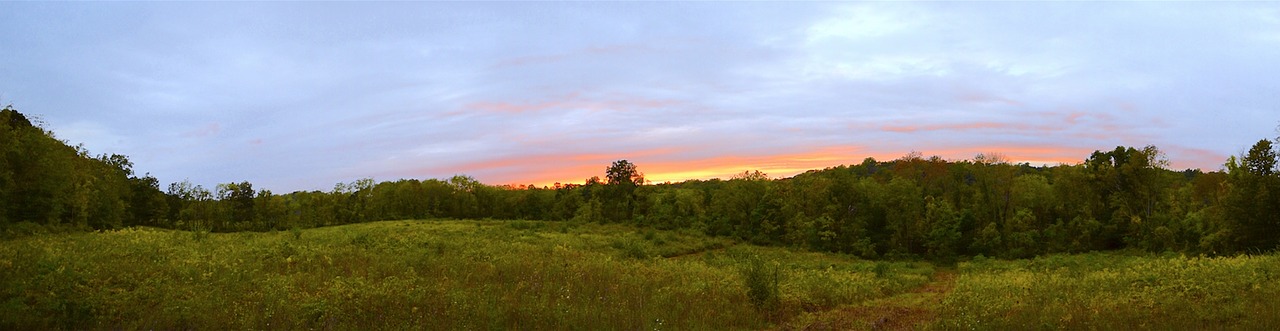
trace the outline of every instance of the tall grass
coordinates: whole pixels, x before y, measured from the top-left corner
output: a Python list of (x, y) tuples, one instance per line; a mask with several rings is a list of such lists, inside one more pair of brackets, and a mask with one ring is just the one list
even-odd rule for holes
[[(619, 225), (486, 221), (397, 221), (267, 233), (209, 233), (138, 228), (92, 233), (52, 233), (0, 240), (0, 329), (757, 329), (796, 325), (874, 326), (873, 321), (849, 314), (923, 312), (912, 316), (937, 319), (934, 329), (1280, 329), (1280, 255), (1211, 258), (1112, 254), (1056, 255), (1017, 261), (978, 259), (957, 264), (958, 279), (940, 303), (916, 292), (933, 284), (934, 266), (924, 262), (867, 261), (843, 255), (748, 245), (687, 232), (643, 229)], [(891, 309), (864, 309), (881, 304), (898, 305)]]
[(982, 260), (960, 264), (961, 275), (954, 290), (944, 298), (939, 326), (945, 329), (1230, 329), (1275, 330), (1280, 327), (1280, 259), (1278, 255), (1229, 257), (1135, 256), (1096, 253), (1076, 256), (1054, 255), (1031, 260), (1011, 261)]
[[(854, 303), (904, 290), (926, 280), (929, 271), (899, 264), (876, 278), (876, 263), (845, 256), (750, 246), (684, 232), (645, 230), (615, 225), (481, 221), (398, 221), (269, 233), (201, 233), (137, 228), (104, 232), (34, 236), (0, 242), (0, 329), (616, 329), (762, 329), (803, 311)], [(765, 316), (751, 304), (751, 290), (741, 271), (748, 255), (777, 268), (777, 304), (773, 317)]]

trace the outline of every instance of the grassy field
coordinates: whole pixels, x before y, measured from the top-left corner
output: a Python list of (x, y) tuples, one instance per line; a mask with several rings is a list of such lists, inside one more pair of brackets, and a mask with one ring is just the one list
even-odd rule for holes
[(0, 241), (0, 329), (625, 329), (629, 330), (732, 329), (1116, 329), (1279, 329), (1280, 259), (1276, 255), (1228, 258), (1092, 254), (1009, 261), (979, 259), (943, 269), (925, 262), (866, 261), (847, 256), (749, 245), (691, 233), (640, 229), (628, 226), (514, 221), (395, 221), (268, 233), (217, 234), (151, 229), (37, 236)]
[(960, 276), (954, 289), (942, 302), (939, 325), (949, 329), (1076, 329), (1127, 330), (1280, 330), (1280, 255), (1209, 258), (1201, 257), (1106, 254), (1054, 255), (1029, 260), (1009, 261), (979, 260), (959, 265)]

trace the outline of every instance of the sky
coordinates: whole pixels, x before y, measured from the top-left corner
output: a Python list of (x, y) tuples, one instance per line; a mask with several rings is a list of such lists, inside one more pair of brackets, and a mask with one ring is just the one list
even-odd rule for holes
[(874, 158), (891, 161), (913, 151), (952, 160), (971, 159), (979, 153), (1001, 153), (1013, 162), (1079, 164), (1093, 151), (1155, 144), (1176, 169), (1219, 170), (1228, 156), (1239, 154), (1260, 139), (1276, 137), (1280, 105), (1280, 4), (1268, 2), (878, 2), (867, 3), (721, 2), (0, 2), (0, 101), (39, 119), (61, 139), (95, 153), (129, 155), (138, 174), (149, 173), (166, 183), (187, 180), (210, 187), (218, 183), (247, 181), (272, 191), (329, 190), (336, 183), (359, 179), (446, 178), (463, 173), (490, 185), (581, 183), (621, 158), (633, 162), (653, 182), (726, 177), (757, 169), (775, 178)]

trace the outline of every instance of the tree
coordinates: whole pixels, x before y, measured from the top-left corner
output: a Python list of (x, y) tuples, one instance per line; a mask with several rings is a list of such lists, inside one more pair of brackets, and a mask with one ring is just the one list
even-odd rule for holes
[(169, 209), (165, 194), (159, 190), (159, 181), (148, 173), (142, 177), (133, 177), (129, 179), (131, 191), (131, 200), (129, 206), (129, 212), (133, 219), (131, 224), (158, 226), (163, 225), (161, 220), (169, 217), (168, 209)]
[(633, 209), (635, 205), (635, 191), (638, 186), (644, 184), (643, 174), (639, 172), (636, 165), (626, 160), (619, 160), (612, 163), (606, 170), (606, 183), (604, 193), (604, 214), (608, 220), (618, 222), (633, 219)]
[(287, 212), (285, 202), (283, 197), (274, 195), (272, 191), (263, 189), (259, 192), (254, 200), (256, 217), (260, 221), (254, 226), (255, 230), (276, 230), (288, 228), (291, 224), (287, 224), (286, 218)]
[(93, 197), (88, 192), (92, 187), (92, 180), (97, 174), (91, 166), (93, 160), (77, 148), (72, 148), (53, 138), (51, 133), (31, 124), (23, 115), (7, 106), (0, 114), (7, 129), (0, 133), (0, 148), (4, 148), (2, 156), (4, 168), (0, 173), (0, 194), (4, 195), (6, 218), (11, 222), (31, 222), (39, 224), (55, 224), (61, 221), (71, 220), (79, 224), (88, 224), (92, 211), (89, 207)]
[(10, 129), (14, 130), (30, 128), (34, 127), (31, 121), (24, 115), (19, 112), (11, 105), (7, 105), (2, 109), (0, 109), (0, 125), (7, 125)]
[(81, 152), (82, 157), (77, 159), (77, 174), (79, 178), (78, 186), (72, 193), (79, 197), (75, 200), (81, 203), (88, 202), (82, 206), (85, 213), (87, 225), (96, 229), (118, 228), (124, 225), (125, 220), (130, 219), (128, 206), (131, 192), (127, 175), (131, 173), (131, 163), (121, 156), (117, 155), (102, 155), (97, 158), (87, 158), (87, 152)]
[(224, 214), (224, 219), (216, 230), (221, 231), (233, 231), (251, 228), (256, 219), (254, 198), (256, 193), (248, 181), (237, 183), (227, 183), (217, 185), (218, 200), (224, 204), (228, 213)]
[(768, 181), (769, 177), (764, 173), (758, 170), (752, 171), (745, 171), (741, 173), (733, 175), (730, 179), (737, 179), (751, 181)]
[(1229, 236), (1216, 236), (1216, 240), (1234, 239), (1234, 246), (1231, 242), (1224, 246), (1242, 250), (1271, 250), (1280, 245), (1280, 239), (1277, 235), (1280, 231), (1280, 175), (1276, 173), (1277, 155), (1270, 141), (1263, 139), (1256, 143), (1247, 154), (1237, 159), (1233, 157), (1227, 161), (1229, 191), (1223, 202), (1225, 214), (1229, 223), (1219, 231)]
[(1115, 150), (1108, 152), (1095, 151), (1086, 162), (1101, 199), (1107, 203), (1107, 212), (1099, 214), (1097, 219), (1103, 223), (1108, 249), (1118, 249), (1128, 245), (1137, 244), (1146, 228), (1144, 222), (1153, 219), (1157, 211), (1163, 210), (1160, 205), (1167, 189), (1165, 178), (1162, 174), (1168, 172), (1164, 169), (1169, 163), (1155, 146), (1147, 146), (1140, 150), (1129, 147), (1118, 146)]
[(183, 229), (211, 230), (215, 212), (215, 208), (212, 194), (202, 186), (193, 184), (188, 180), (170, 184), (166, 193), (168, 197), (171, 217), (175, 220), (173, 226)]
[(907, 177), (894, 177), (887, 185), (883, 186), (884, 191), (881, 200), (876, 202), (885, 210), (890, 212), (885, 213), (885, 228), (890, 232), (885, 253), (891, 256), (904, 256), (917, 255), (925, 253), (923, 242), (924, 237), (923, 210), (925, 200), (922, 196), (922, 188), (916, 181)]
[(475, 218), (480, 216), (480, 204), (477, 194), (484, 185), (471, 177), (462, 175), (455, 175), (445, 183), (452, 189), (445, 204), (446, 211), (445, 215), (454, 218)]
[(961, 217), (946, 200), (937, 199), (926, 197), (925, 216), (926, 229), (925, 238), (925, 246), (930, 257), (944, 261), (952, 260), (959, 253), (961, 236)]
[(1277, 174), (1277, 155), (1273, 147), (1272, 142), (1266, 139), (1262, 139), (1253, 145), (1248, 152), (1242, 159), (1244, 170), (1256, 176), (1271, 176)]
[(952, 162), (914, 152), (889, 163), (867, 158), (859, 164), (809, 171), (790, 178), (771, 179), (761, 171), (745, 171), (730, 178), (649, 185), (635, 164), (621, 159), (606, 167), (604, 177), (592, 177), (582, 185), (556, 185), (554, 190), (525, 186), (488, 186), (468, 176), (377, 183), (368, 178), (335, 185), (331, 192), (311, 191), (278, 195), (243, 182), (217, 185), (216, 195), (188, 181), (171, 184), (165, 196), (153, 176), (136, 177), (132, 161), (120, 154), (91, 155), (81, 146), (69, 146), (11, 107), (4, 107), (0, 115), (0, 226), (21, 222), (107, 228), (141, 224), (209, 231), (261, 230), (423, 217), (539, 219), (624, 222), (667, 229), (691, 228), (715, 235), (730, 235), (759, 244), (781, 244), (857, 254), (864, 257), (925, 257), (946, 260), (971, 253), (1020, 258), (1040, 254), (1128, 248), (1216, 253), (1269, 251), (1280, 245), (1280, 158), (1276, 141), (1261, 140), (1244, 153), (1228, 159), (1225, 172), (1170, 171), (1162, 152), (1153, 146), (1094, 151), (1082, 164), (1045, 167), (1009, 163), (1008, 158), (995, 153), (980, 154), (971, 161)]
[(650, 208), (646, 214), (647, 225), (653, 225), (659, 228), (666, 229), (686, 228), (701, 220), (704, 213), (702, 192), (694, 189), (676, 188), (665, 188), (647, 196)]
[(606, 185), (629, 185), (634, 186), (644, 184), (644, 179), (643, 174), (639, 172), (636, 165), (626, 160), (619, 160), (612, 163), (606, 170)]

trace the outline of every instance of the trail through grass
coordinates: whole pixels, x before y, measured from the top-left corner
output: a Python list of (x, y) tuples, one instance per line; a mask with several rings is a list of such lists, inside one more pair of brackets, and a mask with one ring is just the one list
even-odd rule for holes
[(779, 328), (785, 330), (913, 330), (927, 328), (937, 322), (938, 314), (937, 310), (944, 297), (954, 288), (957, 276), (956, 271), (951, 269), (940, 269), (930, 276), (930, 281), (907, 291), (883, 298), (869, 300), (858, 304), (839, 307), (826, 311), (816, 312), (800, 318)]

